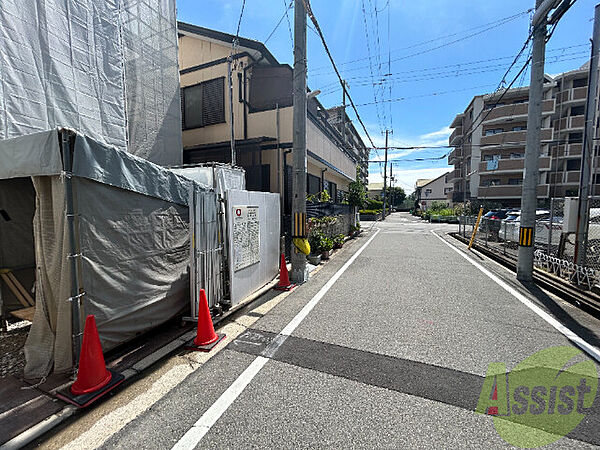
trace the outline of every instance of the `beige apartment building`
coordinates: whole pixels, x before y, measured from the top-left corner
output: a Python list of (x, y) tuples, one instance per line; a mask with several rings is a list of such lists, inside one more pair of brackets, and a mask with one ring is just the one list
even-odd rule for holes
[[(293, 129), (292, 67), (279, 63), (262, 43), (239, 37), (234, 51), (231, 46), (235, 36), (217, 31), (179, 22), (179, 55), (181, 86), (184, 164), (210, 162), (231, 162), (230, 138), (231, 134), (230, 103), (233, 103), (233, 129), (235, 137), (236, 163), (246, 169), (247, 189), (280, 193), (284, 199), (284, 211), (288, 211), (291, 205), (291, 177)], [(317, 194), (325, 189), (333, 200), (340, 201), (348, 189), (348, 184), (356, 178), (357, 166), (364, 164), (366, 169), (369, 153), (348, 117), (336, 108), (327, 111), (314, 96), (309, 95), (307, 118), (307, 194)], [(233, 84), (230, 97), (228, 78), (228, 60), (231, 60)]]
[[(454, 129), (448, 144), (454, 147), (447, 160), (454, 168), (449, 177), (455, 188), (447, 197), (455, 202), (475, 199), (496, 202), (508, 207), (520, 207), (527, 128), (528, 96), (528, 86), (474, 97), (465, 111), (456, 116), (450, 127)], [(538, 199), (548, 199), (553, 197), (576, 196), (578, 189), (584, 119), (588, 79), (588, 68), (584, 66), (580, 69), (565, 73), (556, 77), (545, 76), (539, 167)]]

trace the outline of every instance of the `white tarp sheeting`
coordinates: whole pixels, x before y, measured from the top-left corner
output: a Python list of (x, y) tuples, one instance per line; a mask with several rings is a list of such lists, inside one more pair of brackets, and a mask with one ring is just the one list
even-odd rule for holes
[(161, 165), (177, 165), (182, 163), (182, 156), (175, 0), (1, 0), (0, 15), (0, 139), (8, 139), (58, 127), (72, 128), (105, 144), (112, 145)]
[[(161, 167), (117, 149), (102, 145), (81, 135), (75, 136), (73, 185), (76, 221), (77, 249), (69, 249), (65, 212), (65, 177), (61, 175), (62, 168), (52, 164), (60, 162), (59, 133), (55, 131), (7, 141), (0, 141), (0, 178), (3, 183), (21, 183), (31, 176), (35, 190), (36, 204), (33, 225), (33, 242), (18, 242), (35, 249), (36, 279), (35, 299), (36, 309), (33, 325), (25, 347), (27, 362), (25, 375), (30, 378), (43, 377), (52, 371), (63, 372), (72, 370), (70, 280), (72, 275), (68, 255), (74, 252), (79, 258), (82, 315), (92, 314), (96, 316), (104, 351), (158, 325), (181, 312), (187, 306), (189, 295), (189, 241), (188, 192), (192, 181)], [(49, 162), (41, 171), (39, 161), (24, 162), (19, 156), (23, 150), (34, 157), (36, 151)], [(0, 195), (0, 208), (18, 209), (19, 205), (5, 201)], [(16, 242), (1, 240), (1, 246), (15, 246)], [(30, 211), (32, 204), (21, 205)], [(9, 250), (0, 254), (12, 254)]]
[(170, 169), (174, 172), (199, 183), (201, 185), (214, 189), (218, 195), (224, 197), (226, 192), (231, 189), (238, 190), (246, 190), (245, 175), (245, 170), (240, 167), (232, 167), (228, 165), (215, 163), (202, 166), (175, 168)]

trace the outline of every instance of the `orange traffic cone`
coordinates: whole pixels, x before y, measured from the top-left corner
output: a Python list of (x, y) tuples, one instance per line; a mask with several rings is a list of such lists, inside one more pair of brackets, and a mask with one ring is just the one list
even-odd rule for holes
[(108, 384), (112, 377), (111, 373), (106, 368), (106, 367), (95, 319), (93, 315), (88, 315), (85, 324), (82, 349), (80, 354), (79, 367), (76, 380), (73, 384), (70, 389), (74, 395), (79, 395), (88, 394), (99, 390)]
[(282, 253), (280, 263), (280, 272), (279, 283), (273, 288), (277, 290), (288, 291), (294, 288), (296, 286), (290, 282), (284, 253)]
[(125, 376), (111, 371), (106, 368), (106, 367), (95, 319), (94, 315), (88, 315), (86, 319), (82, 345), (79, 362), (79, 368), (75, 382), (67, 389), (57, 392), (58, 397), (71, 403), (79, 407), (83, 407), (87, 406), (123, 381)]
[(216, 346), (218, 342), (224, 338), (226, 334), (219, 334), (215, 333), (206, 295), (205, 290), (201, 288), (199, 296), (198, 313), (197, 335), (195, 339), (189, 344), (187, 348), (200, 351), (209, 351)]

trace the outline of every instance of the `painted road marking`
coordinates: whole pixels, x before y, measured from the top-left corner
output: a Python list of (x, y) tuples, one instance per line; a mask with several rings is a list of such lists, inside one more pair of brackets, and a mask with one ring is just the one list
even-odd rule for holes
[(260, 371), (269, 359), (285, 341), (342, 275), (379, 233), (379, 228), (374, 234), (332, 277), (285, 327), (265, 349), (262, 356), (258, 356), (215, 402), (185, 434), (173, 447), (173, 450), (194, 449), (202, 439), (245, 389), (252, 380)]
[(465, 253), (448, 242), (432, 230), (432, 234), (482, 272), (535, 313), (571, 341), (591, 356), (600, 363), (600, 350), (587, 342), (548, 313), (534, 303), (521, 293), (494, 274), (489, 270), (474, 260)]

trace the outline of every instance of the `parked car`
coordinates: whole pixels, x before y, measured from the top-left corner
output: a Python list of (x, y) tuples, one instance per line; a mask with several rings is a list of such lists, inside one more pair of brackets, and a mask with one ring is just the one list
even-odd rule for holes
[(520, 211), (510, 210), (504, 220), (504, 222), (510, 222), (519, 221), (520, 219)]
[(485, 218), (483, 219), (494, 220), (502, 220), (507, 217), (509, 210), (505, 209), (501, 209), (499, 210), (492, 210), (487, 213), (483, 216)]
[[(517, 210), (511, 210), (501, 224), (499, 232), (499, 237), (504, 240), (518, 242), (520, 225), (521, 211)], [(547, 242), (548, 235), (550, 211), (542, 209), (536, 210), (536, 228), (535, 241), (540, 243), (543, 242)], [(555, 233), (559, 236), (562, 229), (562, 219), (559, 226), (558, 222), (555, 224), (553, 219), (553, 242), (555, 238)], [(558, 236), (556, 239), (558, 243)], [(544, 225), (544, 219), (546, 225)]]

